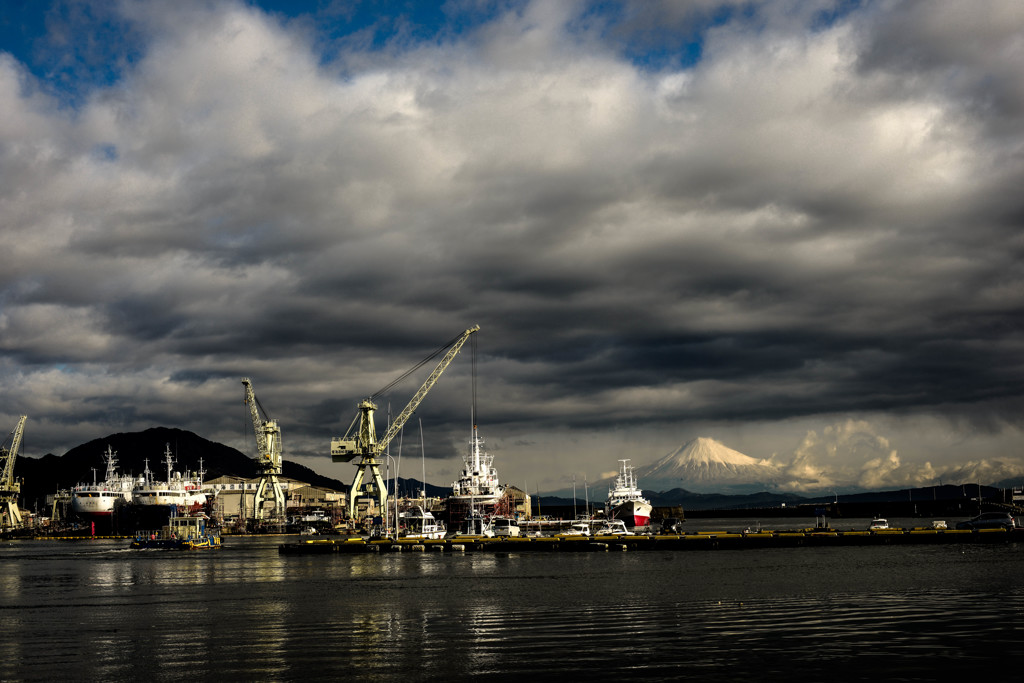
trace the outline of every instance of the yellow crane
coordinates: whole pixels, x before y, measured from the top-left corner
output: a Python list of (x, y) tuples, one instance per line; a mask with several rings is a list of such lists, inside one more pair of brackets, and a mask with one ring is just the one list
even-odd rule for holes
[[(374, 395), (361, 401), (358, 405), (359, 430), (357, 437), (350, 436), (355, 418), (345, 436), (333, 438), (331, 442), (332, 462), (350, 462), (357, 457), (361, 458), (349, 493), (348, 512), (350, 519), (355, 517), (357, 495), (365, 490), (369, 494), (376, 494), (380, 514), (386, 511), (387, 489), (379, 470), (380, 458), (390, 441), (396, 436), (470, 336), (480, 329), (478, 325), (465, 331), (401, 377)], [(378, 406), (373, 402), (374, 397), (389, 389), (445, 349), (449, 349), (407, 405), (390, 425), (383, 437), (376, 439), (373, 415)], [(367, 469), (372, 482), (366, 482)]]
[(265, 503), (272, 498), (273, 506), (271, 518), (283, 522), (285, 515), (285, 500), (279, 480), (282, 469), (282, 457), (283, 450), (280, 429), (276, 420), (271, 419), (256, 398), (250, 378), (243, 378), (242, 383), (245, 390), (245, 402), (249, 407), (257, 445), (257, 466), (260, 473), (260, 478), (254, 498), (254, 518), (258, 521), (266, 519)]
[(7, 528), (19, 528), (23, 522), (22, 516), (18, 505), (21, 484), (13, 479), (14, 467), (20, 445), (27, 416), (21, 416), (17, 425), (11, 435), (11, 445), (10, 450), (0, 445), (0, 526)]

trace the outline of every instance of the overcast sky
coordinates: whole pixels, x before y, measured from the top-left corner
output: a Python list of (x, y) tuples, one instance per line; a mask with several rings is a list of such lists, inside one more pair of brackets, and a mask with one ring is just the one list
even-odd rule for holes
[[(1001, 479), (1024, 471), (1024, 2), (566, 2), (209, 2), (30, 2), (0, 4), (0, 430), (6, 433), (27, 413), (24, 454), (41, 457), (111, 433), (168, 425), (253, 452), (241, 378), (250, 376), (260, 402), (282, 425), (286, 457), (349, 482), (353, 465), (330, 463), (329, 441), (346, 431), (360, 399), (380, 389), (458, 333), (476, 324), (478, 423), (502, 480), (544, 492), (615, 471), (619, 457), (646, 465), (699, 435), (786, 467), (788, 490), (844, 490)], [(468, 344), (426, 399), (402, 436), (403, 476), (419, 476), (422, 419), (428, 481), (451, 484), (471, 428), (472, 355)], [(426, 377), (426, 369), (378, 402), (398, 413)]]

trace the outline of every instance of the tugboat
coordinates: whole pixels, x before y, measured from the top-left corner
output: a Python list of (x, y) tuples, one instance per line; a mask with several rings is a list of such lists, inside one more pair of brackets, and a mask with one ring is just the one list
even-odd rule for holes
[(606, 505), (606, 513), (610, 518), (622, 520), (628, 527), (646, 527), (649, 523), (652, 507), (650, 501), (644, 497), (633, 473), (633, 467), (629, 465), (629, 459), (619, 460), (622, 463), (619, 474), (614, 484), (609, 491), (609, 495)]
[(175, 549), (180, 550), (217, 549), (221, 548), (221, 539), (218, 529), (211, 529), (206, 526), (207, 518), (202, 516), (169, 517), (168, 524), (163, 526), (159, 531), (151, 532), (139, 532), (133, 541), (129, 544), (129, 549)]

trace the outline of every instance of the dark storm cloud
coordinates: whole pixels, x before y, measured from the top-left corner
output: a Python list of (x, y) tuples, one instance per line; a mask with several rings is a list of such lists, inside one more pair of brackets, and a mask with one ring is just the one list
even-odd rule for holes
[[(478, 323), (480, 411), (494, 447), (525, 469), (534, 455), (519, 443), (548, 444), (565, 468), (614, 459), (628, 433), (638, 448), (671, 450), (694, 425), (743, 425), (773, 438), (797, 422), (809, 435), (790, 435), (795, 488), (803, 475), (820, 482), (822, 459), (865, 433), (875, 448), (848, 456), (902, 482), (931, 475), (935, 451), (914, 450), (918, 416), (939, 415), (950, 424), (994, 414), (992, 453), (1020, 438), (1013, 408), (1024, 391), (1021, 203), (1020, 36), (1024, 20), (1014, 2), (967, 14), (956, 4), (623, 3), (603, 16), (563, 3), (526, 3), (467, 34), (419, 44), (405, 40), (362, 54), (342, 40), (330, 61), (313, 52), (308, 19), (290, 23), (238, 3), (180, 9), (152, 2), (127, 5), (137, 58), (67, 115), (9, 55), (0, 60), (0, 203), (5, 225), (0, 322), (4, 378), (26, 388), (0, 405), (3, 414), (38, 414), (46, 432), (43, 448), (61, 450), (105, 432), (163, 424), (239, 442), (241, 376), (251, 377), (262, 403), (275, 409), (292, 455), (324, 458), (329, 438), (346, 428), (357, 404), (459, 332)], [(449, 459), (469, 420), (469, 346), (416, 413), (434, 430), (428, 456)], [(397, 413), (423, 379), (419, 376), (379, 399)], [(686, 34), (672, 59), (662, 59), (666, 26)], [(868, 423), (875, 415), (894, 415), (887, 439)], [(905, 461), (890, 459), (899, 441)]]

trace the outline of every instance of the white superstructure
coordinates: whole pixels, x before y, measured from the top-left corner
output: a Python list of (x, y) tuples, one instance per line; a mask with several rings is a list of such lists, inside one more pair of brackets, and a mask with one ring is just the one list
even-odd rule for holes
[(614, 484), (609, 490), (609, 495), (606, 505), (606, 512), (609, 517), (622, 520), (630, 527), (643, 527), (648, 525), (652, 508), (650, 501), (644, 497), (634, 475), (633, 467), (629, 465), (629, 459), (620, 460), (621, 465), (619, 474)]
[(478, 509), (494, 508), (502, 494), (497, 473), (493, 465), (493, 456), (482, 450), (484, 440), (479, 437), (476, 425), (474, 423), (467, 453), (464, 457), (464, 468), (459, 478), (453, 484), (453, 493), (448, 502), (464, 503)]
[(197, 473), (173, 471), (174, 459), (168, 443), (164, 454), (167, 470), (167, 477), (165, 481), (155, 480), (147, 465), (142, 479), (136, 485), (132, 493), (132, 503), (141, 506), (176, 505), (180, 509), (190, 509), (204, 505), (207, 501), (207, 496), (203, 489), (203, 477), (205, 473), (201, 468)]
[(400, 536), (405, 538), (418, 539), (439, 539), (444, 538), (446, 531), (444, 524), (435, 519), (432, 513), (419, 506), (414, 506), (399, 514)]
[(95, 471), (93, 484), (79, 484), (71, 489), (71, 505), (74, 512), (83, 517), (108, 517), (112, 516), (115, 504), (119, 500), (130, 502), (132, 498), (132, 491), (136, 482), (130, 475), (118, 475), (116, 454), (109, 445), (103, 456), (106, 464), (106, 475), (104, 480), (100, 482), (95, 481)]

